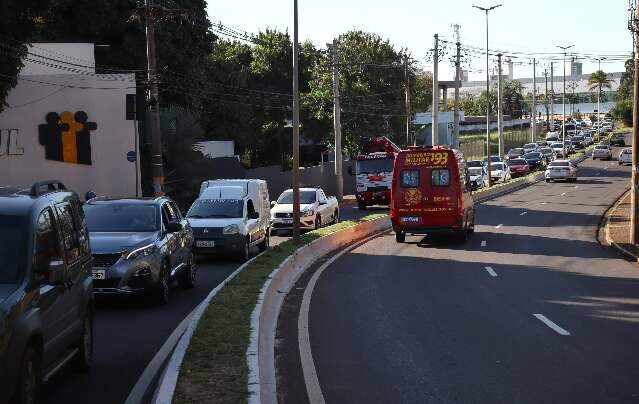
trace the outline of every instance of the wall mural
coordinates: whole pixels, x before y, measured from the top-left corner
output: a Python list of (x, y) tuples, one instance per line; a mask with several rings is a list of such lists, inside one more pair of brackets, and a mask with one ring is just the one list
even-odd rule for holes
[(97, 130), (97, 123), (93, 122), (88, 122), (88, 117), (87, 113), (83, 111), (79, 111), (74, 114), (68, 111), (60, 113), (50, 112), (45, 116), (46, 124), (40, 124), (38, 130), (39, 142), (45, 149), (45, 158), (48, 160), (78, 164), (91, 165), (91, 144), (90, 140), (91, 132)]

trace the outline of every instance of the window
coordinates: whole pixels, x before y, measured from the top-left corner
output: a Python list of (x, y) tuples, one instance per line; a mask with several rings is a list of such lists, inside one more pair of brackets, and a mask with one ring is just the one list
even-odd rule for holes
[(58, 235), (52, 213), (49, 208), (41, 213), (38, 219), (36, 230), (36, 236), (34, 262), (35, 269), (40, 270), (46, 270), (53, 259), (61, 259), (60, 246)]
[(431, 182), (433, 186), (441, 186), (441, 187), (450, 185), (450, 173), (448, 169), (433, 169), (431, 173)]
[(84, 212), (86, 216), (87, 225), (90, 232), (121, 232), (126, 233), (149, 232), (153, 232), (158, 230), (160, 226), (157, 206), (151, 205), (120, 203), (97, 204), (89, 203), (84, 205)]
[(170, 202), (169, 204), (173, 214), (174, 220), (179, 222), (180, 221), (182, 220), (182, 216), (180, 211), (178, 207), (175, 203), (176, 202)]
[(243, 218), (244, 203), (242, 200), (209, 199), (208, 199), (199, 199), (194, 202), (187, 215), (187, 218)]
[(401, 173), (401, 186), (407, 188), (411, 188), (418, 187), (420, 182), (420, 174), (419, 170), (403, 170)]
[(0, 215), (0, 264), (0, 284), (15, 283), (21, 279), (25, 271), (26, 261), (25, 254), (27, 243), (27, 229), (29, 225), (29, 218), (25, 216), (16, 216)]
[(65, 256), (67, 264), (73, 264), (79, 257), (79, 247), (80, 247), (72, 212), (70, 203), (64, 203), (56, 205), (62, 238)]
[(71, 204), (75, 227), (77, 229), (80, 251), (80, 255), (88, 255), (90, 252), (90, 248), (87, 228), (85, 215), (81, 205), (78, 199), (72, 199)]
[(170, 223), (174, 221), (173, 214), (173, 213), (168, 203), (164, 203), (162, 206), (162, 215), (163, 223), (165, 227)]

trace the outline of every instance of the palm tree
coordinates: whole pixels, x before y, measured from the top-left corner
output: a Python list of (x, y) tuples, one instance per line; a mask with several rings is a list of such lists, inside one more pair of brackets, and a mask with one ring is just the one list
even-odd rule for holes
[[(592, 73), (588, 80), (589, 88), (592, 91), (598, 88), (598, 94), (600, 98), (602, 94), (602, 88), (610, 89), (612, 81), (608, 78), (608, 74), (602, 71), (603, 70), (599, 70), (593, 73)], [(597, 116), (597, 121), (599, 124), (599, 117), (600, 111), (598, 111)]]

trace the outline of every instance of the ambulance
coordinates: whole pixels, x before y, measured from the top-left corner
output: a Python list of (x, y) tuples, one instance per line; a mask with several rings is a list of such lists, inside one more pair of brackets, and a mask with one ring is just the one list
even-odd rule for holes
[(462, 153), (458, 150), (440, 146), (428, 147), (411, 147), (407, 150), (400, 151), (395, 159), (392, 182), (390, 215), (397, 242), (404, 243), (406, 234), (429, 235), (436, 233), (450, 233), (466, 241), (474, 231), (475, 211), (467, 166)]

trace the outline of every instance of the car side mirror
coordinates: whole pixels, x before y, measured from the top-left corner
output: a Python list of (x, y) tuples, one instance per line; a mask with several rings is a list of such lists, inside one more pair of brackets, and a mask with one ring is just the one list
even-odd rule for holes
[(168, 233), (175, 233), (181, 231), (183, 228), (182, 224), (178, 222), (171, 222), (167, 224), (166, 229)]
[(251, 219), (259, 219), (259, 217), (260, 217), (258, 212), (254, 211), (248, 214), (248, 218)]
[(271, 201), (271, 207), (273, 207), (278, 203), (276, 201)]
[(48, 268), (48, 279), (51, 284), (57, 285), (61, 285), (65, 284), (65, 268), (64, 261), (60, 258), (53, 258), (49, 261)]

